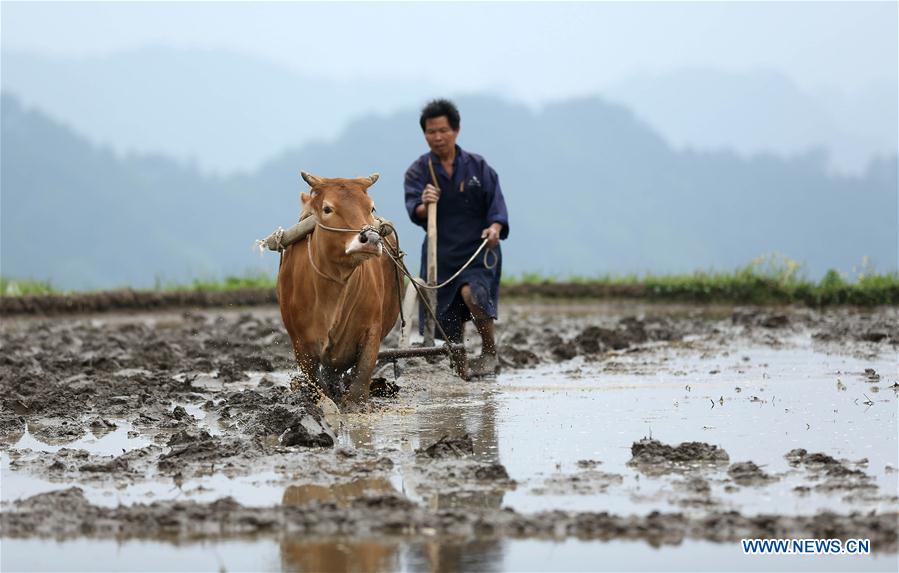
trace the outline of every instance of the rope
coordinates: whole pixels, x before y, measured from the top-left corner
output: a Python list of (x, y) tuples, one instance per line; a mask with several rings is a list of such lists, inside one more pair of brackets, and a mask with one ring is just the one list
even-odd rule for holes
[[(327, 226), (321, 223), (317, 223), (317, 226), (329, 231), (340, 232), (361, 233), (370, 230), (377, 232), (381, 236), (385, 237), (391, 233), (397, 234), (392, 224), (385, 221), (380, 227), (375, 227), (371, 225), (366, 225), (360, 229), (340, 228)], [(446, 286), (454, 280), (464, 271), (469, 268), (475, 259), (488, 243), (488, 239), (484, 239), (478, 248), (463, 266), (459, 269), (447, 280), (437, 285), (421, 285), (422, 288), (429, 290), (437, 290)], [(484, 257), (483, 264), (486, 269), (494, 269), (499, 260), (498, 256), (493, 249), (487, 249), (484, 253)], [(493, 255), (493, 264), (488, 263), (488, 256)]]
[[(435, 325), (440, 332), (447, 344), (445, 346), (447, 356), (452, 360), (451, 343), (445, 331), (436, 316), (436, 313), (421, 290), (421, 286), (413, 275), (410, 273), (402, 260), (404, 253), (399, 248), (399, 238), (398, 234), (394, 229), (394, 233), (397, 238), (397, 250), (393, 254), (389, 245), (385, 250), (398, 269), (402, 271), (404, 275), (410, 279), (410, 284), (415, 288), (421, 302), (434, 321)], [(400, 304), (402, 308), (402, 300)]]
[[(381, 224), (377, 227), (370, 225), (365, 225), (360, 229), (340, 228), (327, 226), (317, 221), (317, 226), (329, 231), (338, 232), (361, 233), (370, 230), (377, 232), (380, 236), (385, 237), (392, 233), (398, 236), (393, 225), (385, 220), (380, 220)], [(421, 285), (422, 288), (429, 290), (437, 290), (446, 286), (456, 279), (465, 270), (470, 267), (475, 259), (488, 243), (488, 239), (484, 239), (478, 248), (463, 266), (459, 269), (448, 279), (438, 285)], [(484, 253), (483, 263), (485, 268), (492, 269), (497, 265), (499, 258), (493, 249), (487, 249)], [(489, 255), (493, 255), (493, 264), (488, 263)]]
[[(437, 290), (444, 287), (449, 284), (459, 276), (463, 271), (469, 267), (477, 256), (484, 248), (488, 241), (485, 239), (476, 251), (460, 269), (448, 279), (439, 285), (421, 285), (423, 289), (432, 290)], [(488, 269), (493, 269), (498, 262), (499, 258), (492, 249), (488, 249), (484, 255), (484, 267)], [(433, 185), (439, 192), (441, 192), (436, 173), (434, 167), (432, 158), (428, 157), (428, 166)], [(494, 261), (492, 265), (488, 263), (488, 254), (493, 254)]]
[[(398, 233), (391, 223), (385, 221), (378, 229), (371, 225), (367, 225), (358, 230), (354, 229), (330, 227), (318, 222), (318, 226), (326, 230), (337, 232), (347, 232), (358, 233), (368, 229), (376, 231), (379, 235), (384, 236), (393, 233), (396, 237), (397, 248), (395, 252), (391, 252), (392, 246), (385, 240), (385, 250), (398, 269), (402, 271), (404, 275), (410, 279), (411, 283), (416, 290), (424, 307), (434, 320), (436, 326), (447, 343), (445, 347), (448, 356), (452, 359), (451, 350), (452, 343), (436, 316), (435, 312), (420, 289), (420, 285), (408, 270), (402, 260), (404, 253), (399, 248), (400, 243)], [(452, 277), (454, 278), (472, 263), (475, 257), (486, 244), (486, 238), (480, 247), (464, 266)], [(336, 280), (323, 274), (312, 264), (313, 268), (323, 276), (337, 282)], [(402, 313), (402, 300), (400, 300), (400, 308)], [(310, 262), (312, 262), (310, 246)], [(485, 254), (485, 265), (486, 263), (486, 252)]]
[[(316, 221), (316, 226), (328, 231), (347, 233), (360, 233), (368, 231), (374, 231), (384, 238), (392, 234), (397, 235), (397, 246), (399, 246), (398, 235), (393, 224), (385, 219), (378, 218), (378, 226), (368, 224), (359, 229), (332, 227)], [(267, 249), (282, 253), (288, 245), (284, 243), (285, 229), (278, 227), (274, 232), (264, 239), (256, 240), (256, 247), (263, 251)], [(425, 290), (437, 290), (446, 286), (458, 277), (463, 271), (470, 267), (481, 251), (483, 251), (488, 241), (484, 239), (478, 248), (463, 266), (459, 269), (448, 279), (438, 285), (421, 285)], [(487, 249), (484, 253), (483, 264), (486, 269), (494, 269), (500, 259), (493, 249)], [(312, 259), (311, 246), (311, 241), (307, 241), (307, 248), (310, 260), (315, 271), (327, 279), (344, 285), (346, 281), (341, 281), (325, 274), (316, 267)], [(401, 258), (406, 254), (398, 250), (396, 255)], [(489, 262), (492, 255), (493, 263)]]
[[(315, 221), (316, 226), (328, 231), (358, 233), (370, 230), (377, 232), (382, 238), (394, 233), (397, 245), (395, 249), (385, 240), (386, 251), (399, 272), (409, 279), (416, 291), (424, 307), (434, 320), (436, 326), (445, 340), (450, 341), (435, 314), (422, 289), (436, 290), (444, 287), (455, 279), (470, 266), (489, 241), (485, 238), (476, 251), (463, 266), (446, 281), (438, 285), (430, 286), (419, 283), (404, 264), (403, 259), (406, 253), (401, 250), (398, 232), (392, 223), (377, 216), (378, 226), (366, 225), (359, 229), (331, 227)], [(279, 228), (265, 239), (256, 241), (256, 245), (261, 251), (264, 247), (281, 253), (283, 263), (283, 253), (287, 246), (283, 241), (286, 230)], [(344, 284), (348, 281), (342, 281), (329, 276), (321, 271), (315, 264), (312, 256), (311, 237), (307, 236), (307, 253), (311, 265), (317, 274), (328, 280), (340, 284)], [(487, 249), (484, 253), (483, 263), (485, 268), (493, 270), (498, 262), (498, 255), (491, 249)], [(402, 295), (398, 287), (398, 294), (400, 298), (400, 305), (401, 321), (405, 324), (405, 318), (402, 314)], [(487, 258), (493, 254), (493, 264), (489, 263)], [(450, 353), (449, 343), (446, 352)], [(396, 274), (399, 286), (399, 274)], [(306, 217), (301, 217), (301, 221)]]
[[(344, 280), (336, 279), (325, 274), (315, 265), (314, 260), (312, 255), (312, 251), (311, 247), (312, 237), (306, 237), (307, 247), (307, 251), (310, 263), (314, 270), (321, 276), (327, 279), (342, 285), (346, 283), (349, 279)], [(352, 271), (355, 272), (355, 267)]]
[(274, 232), (264, 239), (257, 239), (255, 242), (255, 247), (259, 249), (260, 253), (264, 252), (266, 248), (273, 251), (282, 252), (286, 247), (283, 242), (285, 231), (280, 225)]
[(360, 234), (369, 231), (373, 231), (383, 237), (389, 235), (394, 229), (393, 225), (387, 221), (382, 219), (379, 226), (376, 226), (368, 224), (359, 229), (341, 228), (327, 226), (319, 222), (316, 222), (317, 226), (328, 231), (339, 232), (347, 232)]
[[(470, 266), (477, 256), (484, 248), (488, 242), (488, 239), (484, 239), (479, 247), (463, 266), (447, 280), (437, 285), (421, 285), (422, 288), (430, 290), (437, 290), (446, 286), (456, 279), (460, 274)], [(498, 261), (498, 255), (491, 249), (487, 249), (484, 254), (484, 266), (488, 269), (494, 269)], [(494, 256), (494, 261), (492, 265), (489, 265), (487, 261), (490, 254)]]
[[(481, 244), (478, 249), (466, 263), (447, 281), (434, 287), (426, 287), (420, 284), (410, 272), (403, 261), (405, 254), (399, 247), (400, 243), (399, 235), (393, 224), (384, 219), (378, 218), (379, 226), (366, 225), (361, 229), (355, 229), (331, 227), (316, 221), (316, 225), (327, 231), (357, 233), (368, 230), (376, 231), (382, 238), (392, 234), (396, 237), (396, 247), (391, 246), (389, 241), (385, 241), (385, 250), (396, 267), (401, 320), (404, 326), (405, 318), (402, 314), (402, 300), (400, 272), (409, 279), (419, 298), (428, 314), (434, 319), (435, 325), (446, 342), (445, 351), (452, 361), (452, 349), (453, 345), (436, 316), (435, 310), (430, 304), (422, 291), (423, 287), (435, 289), (443, 287), (454, 279), (471, 264), (487, 243), (486, 238)], [(256, 241), (256, 246), (279, 252), (283, 264), (283, 255), (287, 245), (283, 241), (285, 232), (284, 228), (279, 228), (265, 239)], [(307, 254), (311, 265), (317, 274), (328, 280), (344, 285), (348, 281), (342, 281), (329, 276), (320, 270), (315, 264), (312, 254), (312, 237), (307, 235)], [(494, 268), (498, 261), (498, 256), (489, 248), (484, 254), (484, 266), (489, 269)], [(490, 265), (487, 258), (490, 253), (494, 255), (494, 263)], [(324, 395), (316, 384), (312, 384), (313, 388), (322, 395)]]

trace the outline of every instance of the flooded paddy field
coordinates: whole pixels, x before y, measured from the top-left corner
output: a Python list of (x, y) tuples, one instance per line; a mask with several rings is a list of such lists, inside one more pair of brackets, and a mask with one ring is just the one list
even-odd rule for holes
[[(452, 376), (447, 363), (412, 359), (382, 368), (379, 394), (365, 413), (323, 413), (312, 390), (289, 391), (297, 375), (276, 307), (11, 318), (4, 318), (0, 332), (0, 517), (1, 570), (433, 570), (897, 570), (899, 513), (897, 421), (899, 309), (826, 309), (639, 304), (623, 302), (563, 303), (506, 303), (497, 327), (504, 370), (495, 378), (464, 382)], [(740, 538), (870, 538), (871, 555), (744, 556)]]

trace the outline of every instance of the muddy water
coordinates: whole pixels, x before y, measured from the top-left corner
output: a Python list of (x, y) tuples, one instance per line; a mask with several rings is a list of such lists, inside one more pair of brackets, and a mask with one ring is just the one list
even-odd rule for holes
[[(464, 431), (472, 434), (479, 459), (501, 462), (518, 485), (503, 495), (502, 504), (523, 511), (560, 509), (626, 512), (677, 509), (666, 494), (683, 476), (647, 476), (629, 469), (630, 443), (650, 435), (665, 442), (702, 441), (723, 446), (734, 462), (752, 460), (771, 474), (784, 476), (765, 488), (741, 488), (726, 492), (727, 468), (702, 473), (711, 483), (711, 495), (725, 506), (745, 513), (786, 512), (800, 514), (845, 507), (840, 497), (812, 492), (798, 496), (792, 490), (807, 483), (806, 476), (790, 467), (783, 455), (798, 446), (859, 462), (884, 491), (897, 491), (897, 474), (886, 469), (896, 467), (897, 414), (894, 396), (879, 397), (873, 405), (863, 404), (868, 389), (857, 374), (870, 366), (886, 371), (892, 366), (885, 361), (867, 361), (815, 352), (807, 348), (782, 349), (744, 348), (738, 357), (717, 356), (700, 358), (682, 354), (663, 357), (666, 367), (650, 376), (604, 372), (602, 365), (570, 364), (499, 376), (495, 382), (429, 390), (414, 412), (384, 412), (371, 423), (350, 424), (341, 437), (345, 444), (373, 448), (402, 443), (409, 451), (449, 433)], [(405, 494), (418, 498), (414, 475), (404, 475), (400, 469)], [(879, 500), (853, 506), (886, 511), (897, 504)], [(837, 380), (845, 381), (847, 390), (837, 390)], [(615, 363), (639, 359), (623, 356)]]
[[(791, 490), (808, 482), (804, 475), (791, 469), (783, 454), (800, 447), (855, 461), (868, 460), (862, 465), (884, 491), (897, 491), (897, 473), (885, 470), (896, 467), (897, 417), (895, 397), (876, 394), (874, 405), (864, 405), (867, 386), (858, 375), (871, 365), (883, 372), (896, 367), (885, 361), (862, 360), (825, 354), (801, 347), (777, 350), (760, 347), (741, 348), (739, 356), (692, 357), (685, 355), (664, 356), (666, 366), (651, 376), (609, 373), (586, 366), (562, 368), (557, 372), (519, 374), (501, 381), (498, 394), (500, 454), (514, 478), (536, 483), (556, 466), (556, 474), (578, 474), (578, 460), (600, 460), (599, 470), (625, 475), (622, 484), (610, 486), (627, 495), (585, 496), (557, 495), (535, 496), (524, 487), (508, 495), (505, 502), (519, 510), (537, 510), (551, 507), (629, 512), (664, 508), (669, 501), (666, 493), (684, 478), (677, 475), (657, 478), (629, 470), (625, 465), (631, 458), (630, 443), (649, 435), (666, 443), (700, 441), (718, 445), (728, 452), (732, 462), (752, 461), (782, 479), (763, 487), (740, 487), (728, 492), (727, 467), (702, 473), (711, 486), (710, 497), (745, 514), (768, 512), (810, 514), (825, 509), (840, 510), (846, 503), (838, 497), (812, 492), (799, 496)], [(880, 500), (863, 506), (883, 510), (897, 505)], [(837, 390), (837, 380), (843, 380), (847, 390)], [(534, 426), (553, 430), (549, 432), (533, 432)]]
[(143, 564), (152, 563), (153, 571), (361, 571), (573, 571), (598, 570), (635, 571), (896, 571), (896, 555), (840, 556), (776, 556), (744, 557), (737, 545), (688, 541), (677, 547), (653, 548), (641, 542), (606, 542), (519, 540), (462, 543), (420, 542), (387, 542), (380, 540), (315, 541), (288, 538), (279, 542), (271, 539), (218, 542), (190, 542), (179, 544), (142, 541), (119, 542), (78, 540), (51, 544), (34, 540), (3, 540), (3, 570), (40, 571), (105, 571), (146, 570)]
[[(372, 412), (328, 418), (337, 441), (333, 448), (283, 448), (275, 435), (245, 441), (254, 418), (243, 417), (242, 396), (287, 387), (292, 375), (286, 350), (279, 346), (276, 313), (120, 317), (55, 325), (51, 335), (79, 339), (78, 357), (86, 347), (101, 346), (105, 332), (122, 338), (139, 326), (142, 338), (159, 336), (152, 353), (122, 354), (105, 379), (101, 368), (92, 375), (112, 388), (76, 412), (12, 382), (6, 407), (26, 412), (24, 428), (8, 433), (0, 458), (4, 519), (2, 570), (139, 570), (151, 558), (155, 569), (373, 570), (727, 569), (896, 570), (895, 523), (874, 557), (744, 558), (732, 533), (722, 536), (702, 520), (732, 512), (742, 519), (771, 514), (788, 525), (790, 516), (868, 512), (891, 515), (898, 511), (896, 348), (890, 337), (898, 322), (895, 310), (876, 315), (846, 311), (832, 312), (630, 307), (580, 305), (563, 307), (515, 306), (500, 335), (508, 356), (532, 355), (494, 379), (463, 383), (449, 375), (445, 364), (406, 363), (395, 398), (374, 400)], [(286, 519), (284, 528), (251, 537), (203, 533), (201, 543), (187, 530), (161, 535), (150, 526), (133, 528), (120, 509), (148, 503), (210, 504), (227, 495), (246, 508), (260, 508), (250, 522)], [(77, 524), (51, 534), (65, 541), (48, 541), (35, 522), (13, 520), (29, 507), (28, 497), (78, 486), (90, 511), (118, 527), (120, 544)], [(334, 537), (343, 525), (302, 525), (315, 537), (288, 533), (297, 526), (270, 508), (299, 508), (366, 523), (358, 505), (373, 499), (408, 500), (412, 505), (400, 511), (404, 534), (384, 536), (382, 517), (347, 537)], [(645, 437), (672, 445), (695, 440), (727, 451), (727, 461), (633, 464), (632, 445)], [(163, 464), (177, 431), (207, 432), (213, 453), (173, 468)], [(42, 323), (23, 321), (4, 331), (4, 348), (32, 349), (41, 344)], [(443, 438), (457, 440), (469, 435), (471, 454), (460, 439), (461, 458), (430, 459), (422, 452)], [(597, 529), (583, 524), (589, 511), (636, 517), (638, 524)], [(135, 408), (118, 406), (128, 378), (156, 384)], [(694, 521), (647, 536), (655, 512), (682, 515)], [(60, 361), (59, 390), (85, 383), (80, 368)], [(832, 457), (828, 470), (785, 455), (798, 448)], [(461, 534), (446, 522), (455, 515), (474, 516), (473, 529)], [(231, 512), (205, 505), (215, 532)], [(177, 505), (157, 506), (167, 524), (182, 510)], [(48, 503), (50, 520), (64, 521), (64, 504)], [(217, 345), (190, 347), (206, 328)], [(232, 355), (246, 366), (235, 371), (226, 360)], [(164, 357), (164, 375), (152, 377)], [(231, 452), (228, 440), (243, 440)], [(36, 362), (52, 362), (37, 352)]]

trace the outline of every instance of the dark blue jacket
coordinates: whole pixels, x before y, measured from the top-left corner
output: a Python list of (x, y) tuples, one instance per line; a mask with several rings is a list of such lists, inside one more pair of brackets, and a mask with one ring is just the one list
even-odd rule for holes
[[(416, 216), (415, 209), (421, 202), (421, 195), (425, 186), (432, 181), (428, 163), (432, 161), (441, 193), (437, 206), (438, 238), (438, 282), (443, 282), (462, 267), (482, 242), (481, 233), (494, 222), (502, 225), (500, 236), (503, 240), (509, 235), (509, 222), (507, 209), (497, 174), (481, 156), (463, 150), (457, 146), (452, 179), (448, 176), (438, 157), (431, 152), (422, 155), (409, 167), (405, 175), (405, 204), (412, 222), (426, 229), (427, 221)], [(448, 286), (438, 291), (438, 316), (448, 335), (470, 317), (465, 308), (458, 308), (457, 292), (462, 285), (469, 284), (477, 301), (492, 317), (496, 318), (502, 258), (501, 249), (496, 247), (495, 268), (485, 268), (483, 254), (467, 270)], [(426, 262), (427, 236), (422, 243), (421, 276), (426, 279)], [(492, 265), (495, 258), (490, 254), (487, 261)]]

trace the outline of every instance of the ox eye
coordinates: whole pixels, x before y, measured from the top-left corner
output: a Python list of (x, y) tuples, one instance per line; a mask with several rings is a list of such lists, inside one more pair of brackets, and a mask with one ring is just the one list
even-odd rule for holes
[(376, 208), (373, 206), (371, 210), (371, 213), (374, 214), (376, 212)]
[(323, 212), (326, 214), (331, 214), (333, 211), (332, 207), (326, 206), (323, 208)]

